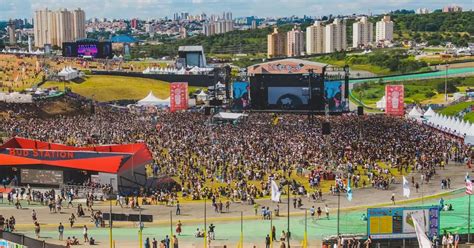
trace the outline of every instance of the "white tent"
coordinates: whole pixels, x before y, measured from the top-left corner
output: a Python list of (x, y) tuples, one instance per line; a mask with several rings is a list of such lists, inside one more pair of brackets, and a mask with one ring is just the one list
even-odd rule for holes
[(386, 102), (385, 95), (380, 99), (382, 100), (377, 101), (376, 104), (376, 108), (381, 109), (385, 109), (386, 107)]
[(32, 95), (28, 94), (21, 94), (17, 92), (9, 93), (11, 94), (6, 93), (6, 94), (0, 92), (0, 101), (3, 101), (9, 103), (31, 103), (33, 102), (33, 98)]
[(436, 114), (430, 106), (429, 109), (425, 112), (423, 116), (426, 118), (430, 118), (434, 116)]
[(202, 89), (199, 94), (196, 95), (196, 100), (199, 101), (206, 101), (208, 96), (208, 94), (206, 94)]
[(58, 76), (63, 77), (64, 77), (64, 80), (71, 80), (76, 78), (80, 76), (79, 75), (78, 71), (73, 69), (74, 68), (68, 67), (64, 67), (58, 74)]
[(217, 114), (212, 117), (216, 119), (227, 120), (236, 120), (241, 118), (247, 116), (247, 114), (239, 113), (221, 112)]
[(141, 106), (152, 106), (150, 105), (156, 106), (160, 105), (165, 106), (169, 106), (170, 104), (170, 98), (164, 100), (157, 97), (150, 91), (148, 95), (144, 98), (140, 100), (139, 100), (137, 104)]
[(414, 107), (408, 114), (408, 118), (415, 119), (420, 119), (423, 115), (417, 107)]

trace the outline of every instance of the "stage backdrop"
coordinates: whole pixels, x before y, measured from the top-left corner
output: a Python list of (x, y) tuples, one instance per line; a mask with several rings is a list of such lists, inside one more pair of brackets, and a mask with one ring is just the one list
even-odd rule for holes
[(249, 90), (250, 86), (248, 82), (233, 82), (232, 88), (233, 96), (233, 108), (236, 109), (244, 109), (248, 107), (249, 105)]
[(400, 116), (404, 115), (404, 86), (402, 85), (386, 85), (385, 91), (386, 101), (386, 106), (385, 113), (388, 115), (396, 115)]
[(188, 107), (188, 83), (186, 82), (175, 82), (170, 84), (170, 111), (173, 112), (180, 110), (186, 110)]

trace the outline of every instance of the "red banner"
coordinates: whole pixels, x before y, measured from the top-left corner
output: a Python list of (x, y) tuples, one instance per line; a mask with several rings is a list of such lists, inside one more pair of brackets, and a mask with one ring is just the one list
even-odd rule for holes
[(170, 111), (173, 112), (180, 110), (186, 110), (188, 107), (188, 83), (184, 82), (174, 82), (176, 83), (171, 83), (170, 88)]
[(386, 104), (385, 113), (388, 115), (396, 115), (400, 116), (404, 115), (404, 86), (402, 85), (386, 85), (385, 92), (386, 100)]

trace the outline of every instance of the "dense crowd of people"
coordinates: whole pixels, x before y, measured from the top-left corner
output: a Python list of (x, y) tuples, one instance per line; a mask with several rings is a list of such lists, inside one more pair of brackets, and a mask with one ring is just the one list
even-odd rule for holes
[[(100, 144), (143, 142), (147, 144), (154, 157), (153, 174), (167, 175), (179, 178), (182, 195), (191, 199), (214, 198), (224, 197), (233, 201), (243, 201), (253, 205), (253, 200), (270, 194), (270, 178), (284, 185), (289, 183), (294, 194), (311, 196), (314, 200), (320, 197), (320, 185), (323, 180), (336, 180), (331, 189), (332, 194), (344, 188), (349, 178), (354, 187), (371, 186), (385, 191), (397, 180), (389, 168), (394, 168), (400, 172), (419, 171), (428, 178), (451, 160), (463, 162), (470, 156), (469, 151), (460, 140), (431, 129), (419, 123), (401, 118), (378, 115), (355, 116), (349, 115), (328, 117), (332, 131), (330, 135), (321, 135), (321, 123), (325, 117), (318, 117), (311, 121), (304, 115), (280, 115), (276, 124), (274, 114), (253, 113), (238, 123), (215, 124), (210, 122), (209, 117), (197, 112), (168, 113), (164, 112), (153, 113), (132, 111), (102, 106), (96, 108), (95, 114), (84, 113), (46, 118), (24, 110), (13, 111), (8, 118), (0, 123), (0, 131), (12, 136), (18, 136), (77, 146)], [(151, 200), (172, 202), (177, 200), (177, 189), (170, 192), (147, 192)], [(307, 179), (310, 187), (306, 189), (299, 179), (286, 180), (289, 173)], [(213, 183), (218, 187), (210, 187)]]

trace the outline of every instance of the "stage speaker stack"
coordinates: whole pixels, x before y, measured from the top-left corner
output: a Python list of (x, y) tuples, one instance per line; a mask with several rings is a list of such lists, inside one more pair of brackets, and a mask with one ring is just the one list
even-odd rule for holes
[(211, 115), (211, 107), (205, 107), (205, 115), (207, 116)]
[(213, 106), (220, 106), (224, 103), (222, 102), (224, 101), (216, 99), (212, 99), (211, 101), (210, 99), (210, 105)]
[(331, 132), (330, 123), (328, 122), (323, 122), (322, 125), (322, 134), (325, 135), (329, 135)]
[(358, 106), (357, 108), (357, 112), (358, 116), (364, 115), (364, 110), (363, 106)]

